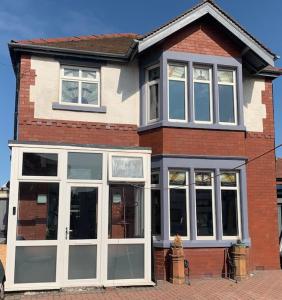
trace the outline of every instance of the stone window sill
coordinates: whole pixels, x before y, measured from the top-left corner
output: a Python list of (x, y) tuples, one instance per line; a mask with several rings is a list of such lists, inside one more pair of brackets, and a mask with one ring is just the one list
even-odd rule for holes
[(98, 107), (94, 107), (84, 106), (82, 105), (80, 106), (68, 104), (61, 104), (58, 102), (56, 102), (52, 104), (52, 109), (55, 110), (73, 111), (80, 112), (100, 113), (106, 113), (106, 107), (104, 106)]

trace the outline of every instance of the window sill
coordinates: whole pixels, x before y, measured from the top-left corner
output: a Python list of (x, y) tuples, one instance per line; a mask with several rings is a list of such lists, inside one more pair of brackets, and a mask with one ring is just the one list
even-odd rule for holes
[(246, 127), (243, 125), (235, 125), (215, 124), (204, 124), (188, 122), (184, 123), (168, 121), (158, 121), (158, 122), (151, 124), (139, 126), (138, 131), (140, 132), (157, 128), (162, 127), (169, 127), (184, 128), (199, 129), (218, 130), (239, 131), (246, 131)]
[(100, 113), (106, 113), (106, 107), (104, 106), (98, 107), (94, 107), (84, 106), (82, 105), (80, 106), (68, 104), (61, 104), (58, 102), (56, 102), (52, 104), (52, 109), (55, 110), (73, 111), (80, 112)]
[[(237, 238), (233, 240), (183, 240), (183, 247), (186, 248), (212, 248), (229, 247), (237, 242)], [(160, 240), (156, 241), (153, 241), (153, 245), (154, 247), (163, 248), (170, 248), (173, 242), (172, 240)], [(242, 241), (248, 248), (251, 244), (251, 243), (249, 239), (248, 239)]]

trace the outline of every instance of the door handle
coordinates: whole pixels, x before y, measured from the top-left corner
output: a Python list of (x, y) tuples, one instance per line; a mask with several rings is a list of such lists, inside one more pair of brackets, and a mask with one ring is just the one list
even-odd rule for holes
[(68, 233), (69, 235), (68, 228), (67, 226), (65, 229), (65, 238), (67, 241), (68, 237)]

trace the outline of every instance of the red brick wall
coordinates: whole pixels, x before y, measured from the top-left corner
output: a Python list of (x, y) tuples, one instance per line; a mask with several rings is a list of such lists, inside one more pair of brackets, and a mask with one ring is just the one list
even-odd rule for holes
[(52, 120), (38, 119), (34, 118), (34, 103), (30, 102), (30, 86), (35, 84), (35, 71), (31, 69), (31, 63), (30, 56), (23, 55), (21, 60), (20, 69), (20, 75), (19, 106), (18, 131), (18, 140), (27, 141), (41, 141), (86, 144), (100, 144), (122, 146), (137, 146), (139, 141), (136, 125), (106, 124), (101, 123), (85, 122), (72, 121)]
[(220, 27), (215, 23), (215, 19), (211, 20), (207, 17), (204, 21), (199, 21), (184, 28), (168, 38), (164, 43), (163, 47), (165, 50), (187, 52), (198, 54), (202, 54), (222, 56), (228, 56), (239, 57), (241, 50), (241, 46), (235, 44), (233, 40), (227, 34), (222, 26)]

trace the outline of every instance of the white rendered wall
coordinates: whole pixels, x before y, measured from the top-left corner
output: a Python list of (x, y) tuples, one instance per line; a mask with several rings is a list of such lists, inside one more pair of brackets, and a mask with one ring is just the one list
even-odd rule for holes
[(243, 82), (244, 107), (244, 120), (247, 131), (258, 132), (263, 132), (263, 119), (266, 118), (266, 109), (265, 104), (262, 103), (262, 93), (265, 89), (265, 83), (264, 79), (260, 79), (253, 77), (249, 76), (245, 76)]
[(31, 62), (31, 68), (35, 70), (36, 76), (35, 81), (35, 85), (31, 86), (30, 95), (30, 100), (34, 102), (35, 114), (35, 118), (90, 122), (130, 124), (138, 125), (139, 121), (139, 79), (138, 64), (134, 62), (130, 64), (108, 64), (101, 67), (101, 105), (106, 107), (107, 113), (95, 113), (52, 110), (52, 103), (59, 102), (60, 64), (55, 60), (48, 58), (44, 58), (32, 57)]

